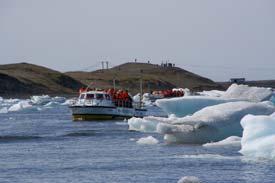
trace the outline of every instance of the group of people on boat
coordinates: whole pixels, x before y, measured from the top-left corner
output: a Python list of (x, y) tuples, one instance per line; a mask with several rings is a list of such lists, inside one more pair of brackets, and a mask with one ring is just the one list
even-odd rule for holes
[(132, 102), (133, 101), (127, 90), (118, 90), (113, 88), (109, 89), (102, 90), (102, 89), (84, 88), (80, 88), (79, 90), (79, 94), (80, 93), (91, 91), (103, 91), (107, 93), (107, 94), (112, 97), (110, 98), (117, 107), (124, 107), (131, 108), (133, 107)]
[(185, 96), (184, 95), (184, 91), (182, 90), (173, 90), (167, 89), (169, 90), (154, 91), (151, 93), (154, 95), (160, 96), (164, 98), (179, 97)]
[(105, 90), (105, 92), (107, 92), (112, 98), (112, 99), (116, 106), (121, 107), (126, 107), (130, 108), (134, 107), (132, 105), (132, 101), (133, 101), (127, 90), (117, 90), (113, 88), (110, 89)]

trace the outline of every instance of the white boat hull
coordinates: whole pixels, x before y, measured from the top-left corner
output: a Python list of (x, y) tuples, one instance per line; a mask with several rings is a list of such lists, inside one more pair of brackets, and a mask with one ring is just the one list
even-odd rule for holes
[(126, 108), (122, 107), (114, 107), (94, 106), (71, 106), (73, 118), (75, 120), (99, 120), (114, 119), (119, 118), (121, 119), (135, 117), (142, 117), (146, 116), (147, 110), (145, 109)]

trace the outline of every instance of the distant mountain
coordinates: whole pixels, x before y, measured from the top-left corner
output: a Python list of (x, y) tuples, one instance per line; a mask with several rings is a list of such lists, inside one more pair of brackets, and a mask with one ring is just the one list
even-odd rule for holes
[(83, 86), (83, 84), (67, 75), (47, 68), (31, 64), (25, 63), (17, 63), (19, 64), (14, 64), (0, 65), (0, 96), (19, 97), (32, 95), (37, 94), (41, 94), (64, 95), (68, 94), (77, 93), (78, 89)]
[(143, 86), (145, 91), (158, 90), (165, 89), (169, 89), (177, 87), (188, 88), (194, 91), (208, 90), (215, 89), (223, 89), (223, 87), (216, 83), (211, 80), (193, 73), (177, 67), (169, 66), (171, 67), (166, 67), (154, 64), (145, 63), (141, 63), (131, 62), (132, 63), (127, 63), (111, 68), (112, 69), (99, 70), (92, 72), (66, 72), (67, 75), (88, 85), (88, 84), (92, 83), (92, 87), (108, 88), (113, 87), (113, 79), (116, 79), (116, 88), (123, 88), (135, 93), (139, 92), (140, 84), (140, 79), (142, 76), (143, 82)]

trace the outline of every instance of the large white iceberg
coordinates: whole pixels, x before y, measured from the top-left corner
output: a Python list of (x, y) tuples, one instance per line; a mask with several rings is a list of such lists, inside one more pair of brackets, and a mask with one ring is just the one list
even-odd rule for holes
[(159, 123), (157, 127), (157, 132), (165, 135), (164, 138), (167, 142), (186, 143), (204, 143), (214, 141), (219, 141), (224, 139), (230, 136), (242, 136), (242, 128), (240, 124), (240, 120), (247, 114), (262, 115), (269, 115), (275, 111), (274, 105), (269, 102), (256, 103), (246, 102), (231, 102), (229, 103), (221, 104), (205, 108), (195, 113), (191, 116), (184, 117), (180, 119), (178, 125), (173, 125), (169, 124)]
[(251, 87), (246, 85), (242, 85), (232, 84), (222, 96), (223, 98), (234, 99), (245, 100), (255, 102), (259, 102), (263, 101), (268, 100), (271, 98), (273, 92), (271, 88), (257, 87)]
[(255, 158), (262, 158), (275, 159), (275, 112), (273, 115), (267, 116), (260, 116), (248, 115), (244, 117), (241, 121), (241, 124), (244, 130), (243, 132), (243, 136), (241, 142), (242, 147), (240, 151), (242, 154), (248, 157)]
[(185, 97), (180, 97), (168, 99), (161, 99), (156, 101), (156, 105), (162, 109), (167, 113), (176, 115), (178, 117), (184, 117), (184, 116), (192, 114), (199, 110), (205, 108), (203, 107), (211, 106), (219, 104), (234, 101), (236, 100), (232, 100), (215, 97), (203, 96), (187, 96)]
[(264, 115), (269, 115), (275, 111), (274, 105), (269, 102), (256, 103), (243, 101), (239, 102), (231, 102), (208, 107), (206, 107), (190, 116), (179, 118), (172, 116), (168, 118), (152, 117), (147, 117), (143, 119), (133, 118), (128, 121), (129, 129), (138, 131), (151, 132), (156, 132), (164, 135), (164, 139), (169, 143), (186, 143), (201, 144), (214, 141), (219, 141), (224, 139), (230, 136), (242, 136), (242, 128), (240, 124), (240, 120), (247, 114)]
[(184, 117), (184, 116), (192, 114), (197, 111), (204, 108), (204, 107), (211, 106), (223, 103), (235, 101), (244, 101), (259, 102), (271, 99), (272, 93), (272, 89), (270, 88), (254, 87), (250, 87), (246, 85), (241, 85), (233, 84), (224, 92), (215, 90), (206, 92), (201, 92), (202, 96), (186, 96), (177, 98), (167, 99), (160, 99), (156, 101), (156, 105), (163, 109), (166, 113), (170, 114), (174, 114), (179, 117)]

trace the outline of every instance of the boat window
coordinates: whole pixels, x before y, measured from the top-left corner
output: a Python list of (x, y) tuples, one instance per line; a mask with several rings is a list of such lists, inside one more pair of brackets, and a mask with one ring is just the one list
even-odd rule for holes
[(102, 100), (103, 98), (103, 94), (96, 94), (96, 99)]
[(86, 99), (94, 99), (94, 94), (87, 94)]
[(110, 95), (106, 94), (105, 95), (106, 100), (110, 100)]
[(85, 98), (85, 94), (81, 94), (80, 97), (80, 99), (84, 99)]

